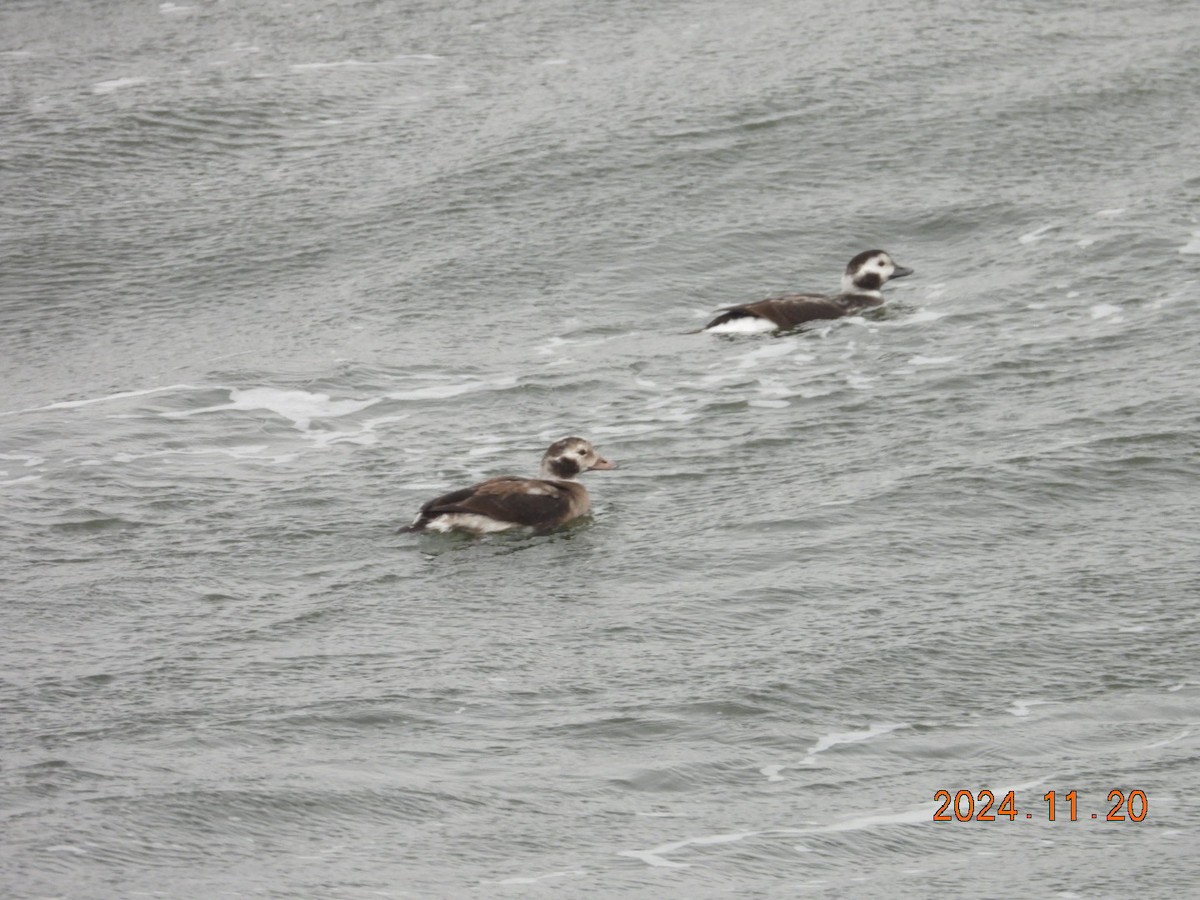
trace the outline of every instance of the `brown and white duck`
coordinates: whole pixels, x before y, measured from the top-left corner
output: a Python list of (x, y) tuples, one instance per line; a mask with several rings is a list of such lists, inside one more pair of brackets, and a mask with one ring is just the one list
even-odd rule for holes
[(884, 303), (881, 287), (889, 280), (913, 274), (913, 269), (897, 265), (888, 253), (881, 250), (869, 250), (852, 257), (842, 277), (841, 291), (836, 295), (789, 294), (749, 304), (727, 307), (700, 331), (712, 333), (750, 333), (792, 329), (808, 321), (834, 319), (854, 314)]
[(412, 523), (401, 528), (401, 532), (437, 531), (444, 532), (456, 530), (479, 535), (519, 528), (541, 532), (560, 526), (588, 512), (590, 503), (587, 491), (576, 479), (586, 470), (615, 470), (615, 464), (601, 457), (587, 440), (574, 436), (561, 439), (550, 446), (543, 456), (537, 478), (510, 476), (495, 477), (466, 488), (448, 493), (425, 503)]

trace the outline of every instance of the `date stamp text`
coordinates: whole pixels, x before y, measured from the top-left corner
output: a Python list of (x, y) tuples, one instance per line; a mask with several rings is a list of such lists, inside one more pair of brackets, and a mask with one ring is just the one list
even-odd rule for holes
[[(1081, 799), (1075, 789), (1060, 795), (1052, 790), (1043, 794), (1041, 806), (1035, 803), (1032, 808), (1018, 803), (1015, 790), (1010, 790), (997, 801), (995, 794), (989, 789), (951, 791), (942, 789), (935, 792), (933, 799), (941, 804), (932, 816), (934, 822), (969, 821), (990, 822), (1005, 818), (1009, 821), (1037, 819), (1052, 822), (1066, 820), (1073, 822), (1078, 821), (1081, 815)], [(1127, 790), (1114, 789), (1109, 791), (1107, 798), (1109, 807), (1103, 819), (1110, 822), (1143, 822), (1147, 817), (1149, 806), (1145, 792), (1139, 789)], [(1083, 819), (1098, 820), (1103, 812), (1102, 808), (1099, 812), (1082, 812)]]

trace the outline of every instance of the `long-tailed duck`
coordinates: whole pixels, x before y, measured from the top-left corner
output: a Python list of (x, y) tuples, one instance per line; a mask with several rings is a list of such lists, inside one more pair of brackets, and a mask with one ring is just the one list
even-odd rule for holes
[(912, 274), (913, 269), (897, 265), (887, 252), (880, 250), (867, 250), (853, 257), (848, 264), (842, 278), (841, 291), (836, 295), (789, 294), (749, 304), (727, 307), (700, 331), (715, 333), (750, 333), (794, 328), (808, 321), (844, 317), (884, 303), (881, 288), (887, 281)]
[(467, 488), (448, 493), (425, 503), (412, 523), (398, 530), (403, 532), (459, 530), (477, 535), (520, 528), (546, 532), (586, 513), (591, 507), (587, 491), (576, 479), (583, 472), (594, 469), (605, 470), (615, 469), (616, 465), (600, 456), (590, 442), (578, 437), (566, 437), (552, 444), (543, 456), (537, 478), (506, 476), (492, 478)]

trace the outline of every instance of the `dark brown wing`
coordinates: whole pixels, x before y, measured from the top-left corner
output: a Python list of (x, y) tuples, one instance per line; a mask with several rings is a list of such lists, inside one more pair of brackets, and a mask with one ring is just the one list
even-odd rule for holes
[(847, 314), (847, 307), (837, 298), (819, 295), (794, 294), (768, 299), (741, 307), (754, 315), (768, 319), (782, 329), (790, 329), (809, 321), (835, 319)]
[(582, 491), (581, 486), (530, 478), (502, 477), (489, 480), (465, 489), (449, 493), (430, 501), (422, 507), (420, 519), (426, 522), (440, 515), (452, 513), (466, 513), (486, 516), (498, 520), (538, 528), (548, 528), (561, 524), (573, 515), (573, 488)]
[(791, 294), (752, 303), (723, 308), (720, 314), (706, 325), (705, 330), (742, 318), (766, 319), (780, 329), (790, 329), (810, 320), (837, 318), (847, 314), (847, 308), (839, 302), (839, 298), (821, 295)]

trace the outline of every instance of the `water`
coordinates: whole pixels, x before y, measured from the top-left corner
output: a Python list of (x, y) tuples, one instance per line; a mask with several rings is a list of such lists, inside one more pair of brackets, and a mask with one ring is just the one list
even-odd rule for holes
[[(1190, 3), (871, 4), (565, 3), (45, 3), (22, 0), (0, 10), (0, 485), (0, 576), (3, 580), (0, 885), (7, 897), (507, 897), (1182, 896), (1195, 891), (1200, 738), (1196, 301), (1200, 295), (1200, 122), (1187, 104), (1200, 75), (1200, 24)], [(435, 493), (498, 473), (531, 473), (548, 442), (576, 432), (622, 467), (589, 475), (594, 517), (552, 536), (468, 539), (394, 534)], [(880, 313), (782, 337), (690, 335), (717, 307), (789, 290), (832, 290), (849, 256), (878, 245), (914, 269)], [(1014, 791), (1014, 819), (934, 822), (936, 791)], [(1146, 794), (1145, 820), (1106, 821), (1110, 790)]]

